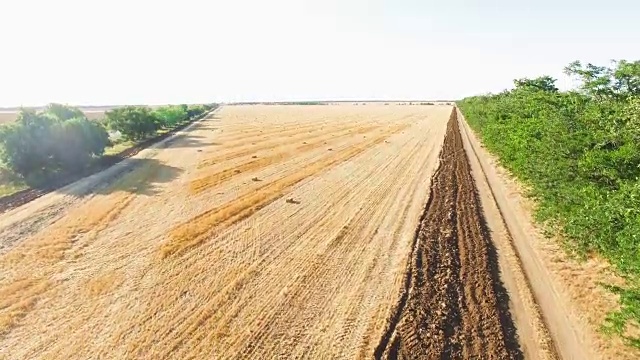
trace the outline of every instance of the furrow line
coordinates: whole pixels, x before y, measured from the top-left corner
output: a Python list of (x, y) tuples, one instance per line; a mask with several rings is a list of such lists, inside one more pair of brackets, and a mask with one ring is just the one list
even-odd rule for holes
[[(286, 161), (302, 153), (329, 145), (329, 141), (324, 141), (327, 135), (318, 136), (321, 140), (313, 143), (305, 144), (271, 155), (253, 160), (234, 167), (230, 167), (214, 173), (206, 175), (191, 181), (189, 185), (191, 192), (197, 194), (228, 181), (237, 175), (256, 171), (274, 164)], [(331, 134), (328, 140), (332, 142), (344, 138), (367, 133), (375, 129), (379, 128), (379, 126), (368, 126), (359, 129), (355, 132), (347, 131), (343, 131), (336, 134)]]
[[(260, 151), (268, 150), (290, 146), (282, 141), (283, 132), (275, 132), (278, 136), (270, 141), (263, 141), (270, 136), (263, 136), (259, 139), (244, 138), (239, 146), (234, 146), (228, 147), (225, 145), (222, 149), (216, 148), (215, 156), (204, 159), (198, 166), (198, 169), (204, 169), (216, 164), (247, 156), (252, 155)], [(350, 123), (346, 126), (340, 126), (336, 128), (331, 128), (332, 132), (325, 131), (323, 126), (315, 132), (301, 132), (299, 131), (292, 133), (298, 137), (289, 136), (291, 141), (302, 141), (320, 138), (325, 138), (329, 135), (346, 131), (351, 131), (367, 125), (359, 123)]]
[(417, 233), (410, 268), (407, 274), (407, 287), (395, 314), (374, 354), (376, 358), (475, 358), (517, 359), (522, 357), (515, 335), (514, 326), (507, 309), (501, 302), (504, 289), (492, 263), (496, 262), (490, 235), (486, 227), (467, 158), (462, 147), (462, 141), (454, 111), (452, 112), (440, 158), (440, 166), (432, 181), (430, 198)]
[[(202, 305), (198, 311), (189, 316), (190, 319), (202, 319), (194, 321), (190, 320), (183, 321), (180, 325), (189, 324), (199, 324), (206, 318), (209, 323), (215, 318), (215, 322), (220, 324), (222, 317), (229, 314), (228, 309), (223, 312), (221, 306), (225, 302), (235, 298), (234, 294), (239, 291), (241, 287), (227, 286), (222, 289), (216, 291), (216, 296), (207, 303)], [(235, 284), (242, 283), (243, 288), (248, 285), (245, 282), (249, 275), (254, 275), (257, 268), (261, 272), (265, 271), (263, 262), (274, 259), (280, 259), (277, 253), (270, 251), (264, 255), (260, 261), (246, 265), (245, 269), (233, 278), (229, 279), (228, 283)], [(219, 336), (218, 334), (224, 333), (224, 325), (220, 325), (217, 329), (210, 332), (210, 338), (215, 338)], [(194, 337), (185, 335), (178, 338), (183, 339), (189, 339), (189, 343), (196, 347), (199, 342)], [(220, 309), (211, 313), (201, 311), (207, 309)], [(192, 334), (195, 328), (184, 330), (186, 334)], [(274, 245), (276, 248), (282, 244), (288, 244), (283, 240)], [(228, 256), (224, 256), (223, 262), (231, 258)], [(179, 344), (175, 344), (171, 346), (182, 346)], [(215, 263), (221, 267), (222, 263)], [(233, 309), (229, 312), (233, 314)], [(303, 249), (299, 249), (304, 253)], [(225, 267), (229, 268), (229, 264)], [(213, 340), (209, 338), (207, 341)], [(219, 244), (224, 244), (224, 241)], [(281, 266), (287, 266), (282, 264)]]
[(171, 230), (169, 234), (170, 240), (161, 247), (161, 254), (163, 258), (199, 244), (205, 240), (203, 236), (210, 233), (211, 229), (218, 225), (235, 223), (249, 216), (283, 195), (288, 188), (305, 179), (341, 162), (345, 161), (382, 142), (389, 136), (404, 129), (406, 125), (393, 127), (379, 136), (339, 152), (334, 156), (327, 159), (322, 159), (307, 165), (299, 171), (288, 175), (283, 178), (263, 186), (252, 192), (242, 195), (234, 202), (210, 210)]

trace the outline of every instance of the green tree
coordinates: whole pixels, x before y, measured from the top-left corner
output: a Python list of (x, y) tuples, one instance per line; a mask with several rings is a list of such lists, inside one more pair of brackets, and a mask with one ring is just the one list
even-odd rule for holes
[(161, 125), (165, 127), (174, 127), (181, 122), (187, 120), (188, 118), (187, 110), (182, 106), (178, 105), (176, 106), (166, 106), (160, 107), (154, 110), (153, 113), (155, 117), (159, 119)]
[(85, 114), (78, 108), (66, 105), (54, 103), (50, 103), (45, 109), (43, 113), (52, 115), (59, 119), (63, 121), (76, 118), (86, 118)]
[(189, 105), (188, 108), (187, 113), (189, 118), (192, 119), (199, 116), (203, 114), (208, 110), (206, 106), (204, 105)]
[(73, 172), (82, 170), (90, 162), (93, 157), (102, 155), (105, 149), (110, 143), (108, 134), (102, 125), (83, 118), (77, 118), (66, 121), (57, 123), (52, 126), (51, 135), (54, 144), (52, 158), (58, 162), (58, 166), (66, 172), (72, 171)]
[(613, 72), (613, 76), (615, 80), (614, 87), (615, 91), (626, 96), (640, 96), (640, 61), (629, 62), (624, 60), (615, 63), (616, 67)]
[(136, 140), (140, 140), (156, 133), (161, 126), (161, 122), (148, 107), (126, 106), (127, 107), (118, 108), (105, 112), (106, 122), (111, 129), (119, 131), (125, 139)]
[(524, 78), (515, 80), (514, 79), (514, 83), (517, 89), (522, 89), (538, 91), (553, 92), (558, 92), (558, 89), (555, 85), (556, 80), (549, 76), (543, 76), (533, 79)]
[(604, 66), (597, 66), (589, 63), (584, 65), (579, 61), (575, 61), (568, 65), (564, 70), (565, 74), (574, 77), (580, 81), (580, 90), (584, 93), (597, 99), (601, 100), (605, 98), (614, 98), (619, 99), (636, 96), (640, 96), (640, 61), (630, 61), (623, 60), (612, 62), (613, 68)]
[(90, 121), (83, 117), (62, 120), (48, 112), (37, 113), (32, 110), (22, 110), (16, 122), (0, 127), (0, 157), (3, 163), (14, 173), (25, 179), (30, 186), (39, 186), (85, 169), (91, 162), (94, 157), (102, 155), (109, 142), (107, 131), (100, 124)]

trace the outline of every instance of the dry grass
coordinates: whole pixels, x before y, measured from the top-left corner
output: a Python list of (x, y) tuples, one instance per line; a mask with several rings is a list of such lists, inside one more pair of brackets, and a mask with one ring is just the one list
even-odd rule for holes
[[(247, 138), (231, 136), (229, 141), (225, 139), (225, 147), (239, 148), (237, 150), (221, 154), (212, 150), (207, 152), (215, 155), (208, 157), (198, 165), (198, 168), (205, 168), (216, 164), (223, 161), (227, 161), (247, 156), (257, 152), (269, 150), (287, 145), (287, 143), (283, 143), (280, 136), (287, 135), (301, 136), (305, 139), (311, 140), (326, 137), (326, 132), (321, 125), (315, 124), (311, 125), (297, 127), (292, 130), (272, 130), (268, 136), (262, 136), (261, 131), (258, 136), (262, 140), (258, 143), (254, 142), (251, 143), (252, 146), (248, 148), (244, 146), (251, 138), (252, 134), (247, 134)], [(351, 124), (346, 126), (340, 125), (334, 130), (338, 131), (356, 128), (361, 124)], [(313, 131), (306, 131), (311, 128)]]
[[(257, 159), (257, 156), (251, 156), (253, 160), (237, 165), (234, 169), (228, 168), (212, 173), (209, 170), (201, 171), (202, 176), (190, 182), (190, 190), (197, 194), (208, 189), (219, 185), (224, 182), (229, 180), (239, 173), (254, 172), (259, 170), (288, 160), (294, 158), (298, 154), (314, 150), (323, 146), (320, 141), (309, 144), (306, 143), (300, 146), (289, 147), (285, 145), (271, 149), (281, 148), (281, 151), (271, 155)], [(380, 127), (377, 126), (364, 126), (358, 130), (359, 133), (371, 131)], [(350, 137), (351, 133), (343, 131), (339, 131), (335, 140), (342, 138)], [(207, 159), (203, 162), (209, 164), (215, 160)], [(332, 136), (335, 134), (326, 134), (321, 137)], [(220, 161), (216, 157), (215, 161)]]
[(106, 294), (110, 292), (123, 282), (123, 277), (121, 273), (113, 272), (108, 274), (98, 277), (90, 279), (87, 283), (87, 290), (91, 296), (98, 296)]
[[(40, 295), (49, 290), (55, 283), (51, 279), (59, 270), (58, 265), (70, 249), (75, 237), (86, 234), (90, 241), (95, 238), (100, 231), (105, 229), (111, 221), (116, 218), (132, 199), (132, 194), (123, 193), (96, 204), (88, 204), (71, 212), (69, 221), (55, 223), (46, 234), (38, 235), (22, 243), (0, 258), (0, 266), (11, 271), (3, 273), (0, 279), (0, 296), (15, 305), (9, 306), (0, 306), (0, 332), (6, 331), (15, 324), (16, 320), (25, 315), (33, 306)], [(7, 294), (11, 293), (12, 297), (3, 297), (3, 293)]]
[(18, 320), (31, 310), (37, 301), (39, 295), (43, 293), (49, 286), (49, 282), (41, 278), (22, 278), (5, 285), (0, 283), (0, 334), (5, 332), (15, 325)]
[(163, 258), (200, 244), (205, 240), (204, 236), (214, 229), (221, 226), (227, 226), (250, 216), (269, 203), (282, 196), (287, 189), (306, 178), (314, 175), (327, 168), (347, 160), (380, 143), (390, 136), (406, 128), (408, 125), (398, 125), (386, 130), (383, 134), (338, 152), (333, 157), (325, 158), (309, 164), (292, 174), (267, 184), (260, 188), (240, 196), (237, 200), (225, 206), (209, 210), (170, 231), (170, 240), (161, 246), (161, 254)]
[[(104, 191), (113, 192), (110, 196), (104, 197), (100, 196), (78, 208), (72, 210), (67, 216), (65, 220), (54, 223), (47, 231), (24, 241), (0, 258), (0, 267), (12, 270), (3, 273), (0, 277), (0, 298), (4, 292), (13, 296), (6, 299), (13, 303), (13, 299), (21, 299), (13, 306), (0, 306), (0, 332), (5, 331), (15, 324), (15, 320), (22, 316), (31, 309), (41, 294), (48, 290), (55, 283), (50, 279), (60, 271), (58, 264), (66, 258), (75, 259), (81, 257), (83, 247), (90, 243), (119, 216), (135, 197), (134, 193), (121, 190), (132, 189), (140, 186), (148, 176), (152, 176), (155, 169), (153, 165), (146, 165), (141, 168), (137, 174), (127, 174)], [(75, 249), (71, 249), (74, 242), (78, 243)], [(94, 289), (99, 285), (93, 284)], [(82, 242), (77, 240), (82, 237)]]
[[(0, 255), (0, 314), (5, 330), (0, 339), (0, 348), (7, 358), (52, 359), (85, 358), (242, 358), (246, 359), (294, 357), (329, 358), (369, 358), (396, 298), (410, 241), (427, 193), (425, 189), (436, 163), (446, 117), (450, 109), (330, 106), (306, 107), (237, 107), (223, 108), (217, 119), (199, 125), (166, 149), (149, 153), (156, 161), (145, 162), (98, 194), (77, 200), (57, 214), (49, 215), (33, 202), (22, 209), (34, 219), (45, 216), (42, 230), (25, 230), (24, 240)], [(7, 214), (0, 216), (0, 234), (7, 229)], [(167, 175), (174, 168), (182, 169), (177, 178)], [(194, 148), (193, 141), (212, 145)], [(388, 138), (393, 145), (382, 145)], [(201, 190), (191, 189), (198, 182)]]

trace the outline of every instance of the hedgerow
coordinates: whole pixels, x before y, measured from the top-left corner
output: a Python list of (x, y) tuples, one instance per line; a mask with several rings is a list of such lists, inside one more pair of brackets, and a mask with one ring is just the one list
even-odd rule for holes
[[(106, 122), (89, 121), (80, 109), (60, 104), (50, 104), (41, 112), (30, 109), (22, 109), (16, 122), (0, 126), (0, 167), (4, 168), (3, 173), (8, 171), (31, 187), (54, 186), (60, 181), (64, 181), (71, 174), (83, 174), (99, 158), (104, 154), (105, 148), (111, 144), (105, 125), (120, 132), (125, 139), (137, 141), (155, 136), (160, 129), (171, 129), (196, 119), (216, 106), (212, 105), (189, 105), (165, 106), (152, 110), (148, 107), (136, 106), (129, 106), (113, 109), (105, 113)], [(4, 174), (3, 178), (15, 178)]]
[(459, 101), (458, 105), (472, 128), (479, 134), (488, 150), (498, 155), (503, 165), (531, 188), (531, 195), (538, 203), (536, 218), (561, 233), (567, 248), (583, 256), (597, 253), (608, 259), (627, 280), (627, 286), (623, 288), (604, 285), (620, 294), (621, 309), (609, 315), (604, 329), (620, 334), (633, 345), (640, 347), (640, 339), (629, 335), (625, 328), (640, 325), (640, 62), (619, 61), (608, 67), (573, 62), (564, 71), (579, 80), (580, 85), (576, 90), (561, 92), (555, 87), (555, 79), (546, 76), (535, 79), (515, 79), (515, 89), (497, 94), (472, 97)]

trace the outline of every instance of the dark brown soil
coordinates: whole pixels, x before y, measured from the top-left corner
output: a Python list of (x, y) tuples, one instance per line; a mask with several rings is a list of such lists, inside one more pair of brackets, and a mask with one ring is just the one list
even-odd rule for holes
[(375, 352), (375, 358), (397, 359), (522, 359), (514, 324), (508, 309), (508, 298), (500, 280), (496, 252), (489, 232), (486, 226), (480, 202), (462, 141), (454, 111), (451, 116), (440, 157), (440, 164), (432, 179), (431, 194), (417, 231), (410, 263), (406, 274), (404, 291), (399, 304), (392, 316), (388, 327)]

